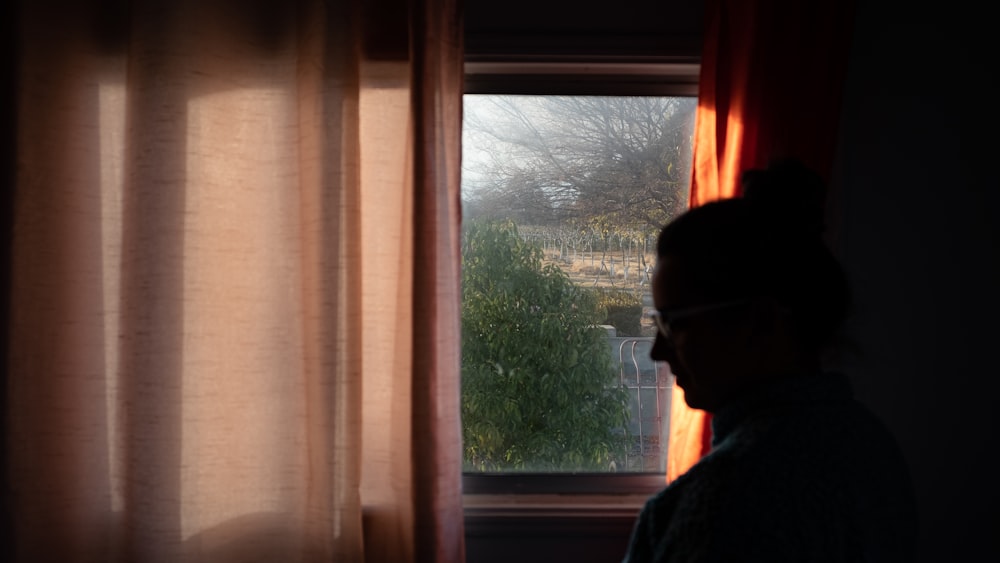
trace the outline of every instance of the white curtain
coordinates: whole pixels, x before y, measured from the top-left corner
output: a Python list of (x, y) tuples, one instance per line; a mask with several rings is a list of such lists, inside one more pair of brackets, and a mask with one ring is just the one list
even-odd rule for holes
[(169, 2), (24, 2), (19, 20), (17, 177), (13, 227), (7, 417), (10, 501), (17, 561), (212, 561), (461, 561), (458, 305), (458, 163), (461, 91), (461, 46), (457, 10), (449, 0), (410, 3), (387, 0), (375, 11), (359, 2), (182, 0)]

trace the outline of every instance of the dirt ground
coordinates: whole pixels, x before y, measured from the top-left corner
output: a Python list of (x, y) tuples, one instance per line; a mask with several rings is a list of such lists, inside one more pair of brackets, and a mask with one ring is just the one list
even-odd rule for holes
[[(572, 280), (576, 283), (590, 287), (598, 287), (633, 290), (648, 288), (648, 281), (655, 259), (654, 255), (646, 255), (645, 259), (650, 271), (645, 273), (641, 267), (634, 258), (628, 265), (627, 279), (625, 269), (620, 255), (613, 257), (607, 255), (602, 268), (600, 253), (578, 253), (575, 258), (570, 254), (568, 259), (560, 259), (558, 251), (546, 250), (543, 262), (555, 264), (568, 274)], [(610, 275), (612, 266), (614, 270), (614, 276)]]
[(656, 333), (652, 322), (646, 315), (652, 308), (652, 300), (649, 287), (649, 278), (656, 257), (652, 255), (646, 255), (645, 258), (650, 270), (648, 274), (642, 270), (635, 260), (631, 260), (627, 279), (620, 255), (614, 258), (614, 274), (612, 278), (610, 256), (605, 257), (606, 263), (601, 268), (601, 254), (578, 253), (574, 259), (571, 252), (568, 259), (561, 259), (557, 250), (545, 250), (543, 262), (547, 264), (554, 264), (568, 274), (573, 282), (584, 287), (639, 291), (643, 292), (643, 315), (639, 322), (644, 336), (652, 336)]

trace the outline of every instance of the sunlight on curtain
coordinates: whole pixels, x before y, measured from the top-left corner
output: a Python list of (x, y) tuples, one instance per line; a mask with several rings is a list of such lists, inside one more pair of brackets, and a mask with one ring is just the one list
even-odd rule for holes
[[(365, 548), (377, 552), (377, 560), (407, 560), (413, 557), (412, 546), (413, 511), (408, 502), (413, 486), (410, 466), (413, 455), (409, 421), (411, 417), (412, 328), (407, 320), (412, 310), (413, 289), (412, 285), (413, 203), (409, 188), (400, 193), (398, 186), (412, 186), (413, 175), (410, 77), (410, 65), (388, 62), (369, 62), (361, 67), (361, 180), (366, 192), (361, 205), (361, 238), (370, 249), (361, 260), (364, 282), (361, 295), (363, 314), (374, 321), (366, 325), (363, 335), (363, 363), (367, 374), (363, 388), (363, 458), (361, 492), (366, 514), (366, 535), (372, 538)], [(385, 275), (396, 271), (401, 275)]]
[(711, 432), (710, 427), (710, 415), (704, 411), (690, 408), (685, 402), (683, 389), (675, 385), (671, 394), (669, 442), (666, 464), (666, 482), (670, 483), (684, 473), (700, 460), (710, 449)]
[(287, 90), (262, 88), (230, 89), (192, 99), (187, 108), (187, 142), (182, 283), (183, 312), (181, 434), (181, 531), (182, 539), (233, 518), (254, 513), (273, 513), (284, 519), (291, 530), (301, 526), (296, 509), (310, 492), (300, 485), (306, 464), (302, 396), (302, 283), (299, 267), (301, 259), (296, 172), (296, 115)]
[[(104, 330), (103, 337), (106, 369), (107, 444), (121, 444), (121, 430), (118, 422), (121, 416), (118, 379), (119, 358), (118, 353), (118, 341), (120, 313), (120, 270), (122, 243), (122, 200), (125, 142), (125, 87), (120, 81), (105, 81), (98, 85), (99, 122), (98, 127), (99, 134), (101, 214), (102, 278), (104, 311), (103, 326)], [(107, 450), (110, 483), (120, 483), (122, 478), (120, 452), (110, 446)], [(124, 500), (121, 487), (112, 487), (110, 491), (111, 511), (117, 513), (124, 509)]]
[[(448, 563), (462, 560), (459, 442), (451, 425), (458, 417), (457, 336), (435, 349), (417, 350), (413, 340), (432, 322), (457, 330), (457, 244), (458, 210), (445, 206), (420, 215), (414, 195), (456, 194), (461, 85), (451, 81), (421, 85), (446, 105), (446, 118), (414, 108), (415, 62), (365, 58), (359, 3), (304, 0), (294, 5), (268, 0), (240, 4), (192, 1), (132, 3), (128, 17), (67, 1), (64, 21), (48, 18), (51, 7), (23, 9), (19, 87), (18, 178), (14, 231), (8, 417), (16, 549), (20, 561), (239, 562), (415, 561), (425, 545), (448, 544)], [(433, 294), (421, 294), (414, 257), (418, 232), (446, 248), (421, 276), (438, 281)], [(455, 169), (441, 182), (415, 177), (417, 152)], [(460, 69), (459, 44), (434, 33), (427, 57), (441, 56)], [(432, 130), (449, 127), (444, 144), (418, 148), (416, 123)], [(433, 2), (410, 7), (455, 21), (456, 7)], [(414, 460), (444, 468), (421, 477)], [(439, 372), (415, 366), (415, 357), (440, 363)], [(417, 533), (419, 526), (431, 520), (440, 537)], [(448, 424), (438, 437), (434, 428), (438, 417)]]
[(699, 101), (694, 143), (693, 187), (690, 198), (690, 206), (695, 207), (720, 199), (734, 197), (737, 192), (739, 176), (745, 164), (742, 160), (744, 143), (748, 142), (741, 112), (742, 106), (731, 108), (729, 112), (721, 115), (716, 110), (713, 97), (705, 96)]

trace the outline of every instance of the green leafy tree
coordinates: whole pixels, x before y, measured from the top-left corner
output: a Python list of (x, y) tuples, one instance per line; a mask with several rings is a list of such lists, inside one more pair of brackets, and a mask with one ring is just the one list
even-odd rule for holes
[(597, 326), (605, 313), (598, 305), (595, 295), (575, 285), (559, 267), (542, 264), (542, 249), (521, 239), (514, 223), (474, 222), (467, 225), (463, 238), (462, 373), (463, 432), (466, 470), (480, 471), (532, 471), (587, 470), (606, 471), (624, 457), (627, 440), (624, 431), (629, 416), (627, 396), (617, 380), (605, 331)]

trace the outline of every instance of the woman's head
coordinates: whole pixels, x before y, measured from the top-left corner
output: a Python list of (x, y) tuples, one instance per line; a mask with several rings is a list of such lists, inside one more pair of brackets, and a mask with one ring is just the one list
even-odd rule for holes
[(744, 197), (710, 203), (683, 214), (664, 228), (659, 237), (657, 267), (654, 277), (654, 302), (669, 323), (673, 334), (670, 341), (658, 336), (653, 355), (669, 361), (691, 405), (710, 411), (764, 379), (818, 366), (820, 353), (846, 317), (849, 295), (844, 273), (822, 240), (824, 185), (817, 175), (794, 161), (774, 163), (769, 169), (748, 171), (743, 177)]

